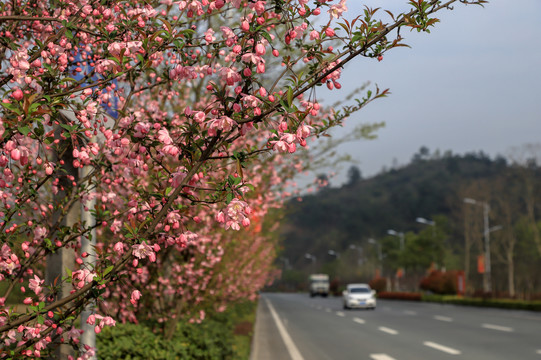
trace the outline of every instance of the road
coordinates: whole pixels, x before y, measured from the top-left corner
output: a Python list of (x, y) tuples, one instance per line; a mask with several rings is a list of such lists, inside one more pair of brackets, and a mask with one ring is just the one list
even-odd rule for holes
[(251, 360), (346, 360), (351, 359), (396, 360), (461, 359), (476, 360), (516, 359), (525, 360), (541, 360), (541, 313), (524, 311), (480, 308), (429, 303), (388, 300), (378, 300), (377, 310), (342, 310), (341, 298), (311, 298), (306, 294), (283, 294), (265, 293), (260, 296)]

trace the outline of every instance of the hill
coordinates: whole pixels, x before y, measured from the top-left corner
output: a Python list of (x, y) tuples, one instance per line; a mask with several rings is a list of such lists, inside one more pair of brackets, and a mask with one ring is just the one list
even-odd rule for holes
[[(426, 271), (426, 263), (444, 268), (467, 269), (470, 273), (471, 283), (480, 282), (479, 276), (472, 271), (476, 265), (477, 254), (483, 252), (483, 221), (481, 207), (472, 206), (464, 203), (463, 199), (467, 197), (490, 203), (492, 207), (490, 215), (491, 224), (502, 223), (504, 213), (498, 192), (499, 187), (507, 185), (515, 189), (507, 204), (513, 203), (517, 212), (510, 224), (511, 230), (494, 236), (493, 258), (504, 257), (509, 236), (521, 239), (524, 250), (535, 248), (535, 235), (520, 235), (519, 222), (528, 222), (527, 197), (533, 195), (524, 193), (525, 182), (539, 177), (539, 167), (532, 161), (528, 167), (509, 163), (503, 158), (491, 159), (483, 153), (473, 153), (460, 156), (447, 152), (442, 156), (429, 154), (425, 147), (413, 156), (411, 163), (401, 168), (388, 170), (368, 179), (361, 179), (359, 169), (350, 169), (348, 182), (340, 187), (325, 186), (313, 194), (306, 195), (288, 202), (284, 224), (280, 230), (283, 241), (282, 259), (290, 267), (284, 266), (291, 281), (301, 281), (303, 274), (312, 271), (325, 271), (342, 278), (354, 278), (366, 281), (373, 277), (378, 264), (382, 271), (391, 274), (399, 268), (410, 267), (420, 273)], [(411, 244), (418, 244), (420, 234), (428, 238), (427, 245), (416, 254)], [(495, 272), (500, 271), (498, 267), (504, 265), (501, 276), (510, 269), (508, 264), (494, 260)], [(404, 234), (403, 247), (400, 249), (400, 233)], [(424, 224), (415, 220), (420, 217), (427, 219)], [(539, 186), (539, 180), (531, 184), (536, 190)], [(420, 253), (426, 254), (426, 260), (419, 259)], [(516, 246), (511, 257), (518, 256)], [(392, 228), (395, 236), (388, 235)], [(436, 221), (434, 228), (428, 225)], [(532, 222), (536, 223), (535, 211)], [(352, 259), (357, 259), (357, 267)]]

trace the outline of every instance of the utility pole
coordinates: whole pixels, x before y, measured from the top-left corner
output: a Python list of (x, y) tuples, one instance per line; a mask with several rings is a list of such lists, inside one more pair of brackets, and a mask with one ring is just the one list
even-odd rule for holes
[(491, 230), (493, 231), (497, 230), (495, 226), (494, 230), (489, 228), (489, 217), (490, 207), (488, 203), (479, 201), (469, 198), (465, 198), (462, 200), (466, 203), (483, 207), (484, 229), (483, 233), (484, 237), (484, 257), (485, 267), (483, 275), (483, 289), (486, 294), (492, 292), (491, 268), (490, 235)]
[[(93, 272), (96, 264), (96, 255), (95, 251), (96, 241), (96, 221), (94, 215), (89, 211), (94, 209), (96, 204), (96, 200), (94, 196), (92, 199), (87, 201), (86, 205), (81, 203), (81, 222), (86, 229), (91, 229), (86, 235), (82, 236), (81, 243), (81, 255), (86, 253), (86, 257), (83, 257), (83, 268)], [(80, 342), (81, 346), (87, 345), (93, 348), (96, 348), (96, 335), (93, 326), (86, 323), (89, 316), (95, 312), (96, 303), (92, 300), (81, 313), (81, 328), (84, 332), (81, 336)], [(80, 172), (82, 180), (91, 174), (91, 166), (84, 166)], [(85, 184), (87, 188), (90, 187), (90, 179), (88, 179)], [(87, 359), (92, 360), (96, 360), (97, 356), (95, 355)]]
[[(55, 210), (52, 216), (51, 225), (59, 223), (60, 226), (72, 227), (80, 220), (80, 211), (77, 200), (70, 205), (66, 205), (66, 199), (77, 195), (73, 194), (76, 190), (72, 183), (78, 183), (79, 177), (78, 171), (73, 165), (72, 146), (70, 142), (66, 141), (59, 144), (64, 144), (67, 148), (61, 150), (61, 154), (54, 152), (55, 160), (56, 164), (62, 164), (56, 173), (58, 177), (58, 191), (53, 197), (53, 205)], [(71, 283), (62, 281), (62, 279), (68, 276), (67, 269), (73, 269), (75, 262), (75, 254), (74, 250), (66, 246), (56, 247), (54, 251), (47, 255), (45, 274), (45, 283), (54, 287), (55, 283), (60, 285), (55, 294), (55, 299), (61, 299), (68, 296), (72, 288)], [(73, 355), (71, 347), (58, 341), (55, 351), (55, 358), (66, 358)], [(65, 112), (60, 112), (57, 118), (60, 123), (68, 123), (72, 118), (76, 120), (73, 113)], [(60, 241), (65, 240), (57, 238), (58, 232), (51, 235), (54, 246), (56, 241)], [(59, 125), (55, 131), (55, 138), (59, 138), (62, 130)], [(68, 176), (73, 176), (72, 180), (68, 180)]]

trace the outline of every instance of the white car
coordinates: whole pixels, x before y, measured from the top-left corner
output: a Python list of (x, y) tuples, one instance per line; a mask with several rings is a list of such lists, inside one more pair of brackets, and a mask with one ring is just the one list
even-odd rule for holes
[(371, 289), (369, 285), (365, 284), (348, 284), (346, 288), (343, 292), (343, 305), (344, 309), (357, 308), (376, 309), (376, 304), (375, 291)]

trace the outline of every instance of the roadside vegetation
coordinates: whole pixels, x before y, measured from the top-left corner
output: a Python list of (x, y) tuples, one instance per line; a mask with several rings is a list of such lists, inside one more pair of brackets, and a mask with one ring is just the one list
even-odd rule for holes
[(212, 313), (202, 322), (179, 321), (174, 335), (171, 339), (166, 338), (163, 333), (153, 331), (156, 326), (149, 322), (142, 322), (138, 324), (127, 323), (105, 328), (97, 337), (98, 347), (98, 358), (106, 360), (127, 359), (137, 359), (160, 360), (171, 359), (194, 360), (210, 360), (214, 359), (227, 360), (247, 360), (249, 356), (257, 303), (248, 301), (230, 305), (228, 309), (221, 313)]

